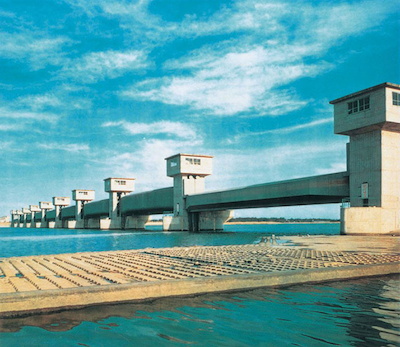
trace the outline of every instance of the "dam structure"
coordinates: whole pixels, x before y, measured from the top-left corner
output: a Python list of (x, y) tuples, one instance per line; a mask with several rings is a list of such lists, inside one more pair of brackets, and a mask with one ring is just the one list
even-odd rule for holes
[(109, 193), (109, 199), (94, 201), (94, 190), (73, 190), (74, 206), (69, 206), (70, 199), (66, 197), (54, 197), (52, 206), (39, 203), (39, 208), (35, 205), (19, 210), (11, 210), (11, 226), (18, 227), (78, 228), (103, 229), (143, 229), (152, 214), (163, 214), (163, 230), (187, 230), (191, 231), (214, 230), (223, 230), (223, 225), (231, 216), (231, 211), (237, 209), (320, 204), (343, 203), (341, 209), (341, 234), (383, 234), (400, 232), (400, 84), (384, 83), (341, 97), (330, 102), (334, 107), (334, 134), (349, 136), (350, 140), (347, 146), (347, 170), (343, 172), (261, 184), (213, 192), (205, 192), (205, 178), (212, 174), (212, 156), (180, 153), (166, 158), (166, 174), (173, 179), (173, 186), (134, 194), (134, 178), (108, 178), (104, 180), (105, 191)]

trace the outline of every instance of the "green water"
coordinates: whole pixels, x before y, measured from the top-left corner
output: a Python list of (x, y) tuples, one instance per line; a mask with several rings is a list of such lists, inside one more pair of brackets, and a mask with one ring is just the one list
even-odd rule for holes
[(337, 283), (295, 286), (284, 289), (261, 289), (232, 294), (213, 294), (188, 298), (160, 299), (144, 304), (128, 304), (101, 306), (75, 311), (17, 319), (3, 320), (1, 324), (0, 345), (6, 346), (178, 346), (190, 344), (201, 346), (395, 346), (400, 342), (399, 327), (399, 305), (397, 299), (399, 295), (400, 279), (395, 277), (382, 277)]

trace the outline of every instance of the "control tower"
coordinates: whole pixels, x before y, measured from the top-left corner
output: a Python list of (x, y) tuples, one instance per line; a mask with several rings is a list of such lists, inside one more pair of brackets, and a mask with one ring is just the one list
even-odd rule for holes
[(400, 229), (400, 85), (389, 83), (384, 83), (340, 98), (330, 102), (334, 107), (334, 129), (336, 134), (346, 135), (351, 138), (347, 146), (347, 163), (349, 175), (350, 201), (350, 206), (342, 208), (342, 223), (341, 232), (345, 234), (390, 233)]
[(109, 193), (109, 225), (104, 225), (104, 222), (102, 223), (101, 228), (112, 229), (120, 229), (122, 225), (121, 223), (120, 202), (121, 198), (134, 191), (135, 178), (111, 178), (104, 179), (104, 183), (105, 191)]
[(31, 222), (30, 227), (32, 228), (36, 228), (37, 226), (35, 220), (35, 214), (36, 212), (40, 212), (41, 210), (39, 206), (40, 205), (29, 205), (29, 209), (31, 212)]
[(68, 228), (77, 228), (79, 229), (84, 228), (84, 217), (83, 208), (85, 204), (86, 203), (95, 199), (95, 190), (90, 190), (76, 189), (72, 191), (72, 198), (75, 202), (75, 221), (69, 221), (68, 224)]
[(11, 215), (11, 227), (16, 228), (21, 227), (21, 215), (23, 214), (21, 210), (12, 210), (10, 211)]
[(45, 201), (41, 201), (40, 200), (39, 205), (41, 212), (41, 218), (40, 227), (43, 228), (48, 227), (46, 219), (46, 212), (53, 209), (54, 207), (54, 205), (50, 202)]
[[(174, 191), (173, 196), (173, 201), (174, 207), (173, 216), (166, 216), (163, 220), (163, 226), (164, 230), (190, 230), (194, 231), (203, 230), (211, 230), (222, 229), (223, 222), (227, 219), (225, 215), (227, 211), (210, 212), (199, 214), (189, 214), (186, 208), (186, 196), (205, 192), (205, 177), (212, 174), (212, 163), (213, 157), (205, 155), (182, 154), (180, 153), (165, 159), (167, 166), (167, 176), (172, 177), (174, 181), (173, 184)], [(230, 215), (230, 211), (228, 211), (228, 216)]]
[(30, 226), (30, 221), (28, 221), (28, 215), (30, 219), (31, 212), (29, 208), (28, 207), (24, 207), (23, 209), (22, 207), (22, 226), (25, 228), (29, 228)]
[(48, 225), (49, 228), (62, 228), (61, 213), (62, 208), (70, 205), (70, 198), (68, 197), (53, 197), (53, 204), (55, 208), (55, 222), (49, 222)]

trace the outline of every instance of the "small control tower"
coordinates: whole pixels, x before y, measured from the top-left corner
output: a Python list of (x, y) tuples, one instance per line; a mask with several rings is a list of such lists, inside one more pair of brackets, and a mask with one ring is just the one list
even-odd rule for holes
[(163, 222), (164, 226), (164, 230), (189, 230), (189, 222), (188, 215), (185, 204), (185, 196), (204, 192), (205, 188), (205, 177), (212, 174), (212, 156), (203, 155), (183, 154), (180, 153), (165, 159), (167, 166), (167, 176), (174, 178), (174, 196), (173, 194), (174, 212), (173, 217), (165, 218)]
[(340, 98), (330, 102), (334, 107), (334, 125), (335, 133), (349, 136), (350, 140), (347, 146), (347, 161), (349, 176), (350, 200), (350, 208), (342, 208), (342, 233), (348, 234), (359, 233), (388, 233), (400, 229), (400, 85), (389, 83), (384, 83)]
[[(53, 197), (53, 204), (55, 208), (55, 225), (52, 227), (60, 228), (62, 227), (61, 216), (61, 212), (62, 208), (70, 205), (70, 198), (68, 197)], [(51, 227), (51, 225), (49, 222), (49, 227)]]
[(40, 227), (45, 228), (43, 227), (47, 227), (46, 215), (47, 211), (51, 210), (55, 207), (54, 206), (51, 202), (42, 201), (38, 203), (41, 210), (41, 220)]
[(110, 224), (107, 228), (113, 229), (117, 228), (117, 229), (121, 228), (121, 223), (120, 202), (121, 198), (134, 191), (135, 185), (135, 178), (113, 178), (111, 177), (104, 179), (105, 192), (109, 193), (109, 214)]
[(23, 223), (23, 227), (30, 227), (30, 221), (28, 221), (28, 214), (30, 218), (31, 212), (29, 208), (22, 208), (22, 220), (21, 222)]
[(35, 216), (36, 212), (40, 212), (42, 210), (39, 207), (39, 205), (29, 205), (29, 208), (31, 212), (31, 223), (30, 227), (32, 228), (36, 228), (37, 227), (35, 219)]
[(95, 190), (90, 190), (76, 189), (72, 191), (72, 199), (76, 202), (75, 207), (75, 219), (76, 223), (75, 227), (78, 228), (82, 228), (84, 227), (83, 222), (84, 217), (83, 214), (83, 208), (85, 204), (86, 203), (95, 199)]
[(22, 213), (23, 214), (21, 210), (11, 210), (11, 227), (18, 228), (16, 227), (20, 227), (21, 217)]

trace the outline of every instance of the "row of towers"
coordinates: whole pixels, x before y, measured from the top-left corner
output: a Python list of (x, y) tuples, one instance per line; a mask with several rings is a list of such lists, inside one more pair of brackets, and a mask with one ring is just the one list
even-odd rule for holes
[[(67, 227), (62, 223), (61, 216), (62, 209), (70, 205), (71, 201), (70, 197), (53, 197), (52, 202), (44, 201), (39, 202), (39, 205), (29, 205), (29, 207), (11, 211), (12, 226), (33, 227), (41, 227), (58, 228)], [(119, 206), (120, 199), (124, 196), (134, 191), (135, 178), (110, 178), (104, 179), (104, 184), (105, 192), (109, 193), (109, 208), (108, 215), (109, 223), (112, 229), (112, 224), (117, 224), (120, 217)], [(68, 221), (68, 228), (84, 228), (84, 205), (89, 202), (95, 200), (95, 190), (76, 189), (72, 191), (72, 198), (75, 202), (75, 207), (72, 215), (73, 219)], [(51, 209), (55, 214), (50, 222), (46, 216)], [(40, 212), (40, 221), (34, 222), (38, 219), (36, 214)]]
[[(76, 189), (72, 191), (72, 198), (75, 202), (75, 206), (69, 206), (71, 201), (70, 197), (54, 197), (52, 202), (41, 202), (37, 205), (31, 205), (27, 208), (11, 211), (12, 226), (29, 227), (67, 228), (120, 229), (143, 229), (145, 224), (149, 221), (151, 213), (144, 211), (142, 215), (122, 213), (120, 204), (123, 198), (134, 191), (135, 185), (135, 178), (106, 178), (104, 182), (104, 190), (109, 193), (109, 199), (93, 202), (95, 195), (95, 190)], [(186, 207), (186, 196), (196, 194), (203, 193), (205, 189), (205, 177), (212, 174), (212, 156), (188, 154), (180, 153), (166, 158), (167, 176), (173, 177), (173, 186), (171, 190), (171, 198), (159, 195), (156, 191), (146, 193), (153, 196), (153, 200), (165, 199), (171, 201), (170, 205), (166, 204), (165, 209), (161, 213), (166, 213), (163, 218), (163, 230), (189, 230), (189, 217)], [(204, 214), (202, 222), (203, 227), (212, 230), (219, 230), (223, 228), (223, 223), (232, 216), (230, 211), (218, 212)], [(104, 203), (108, 204), (107, 217), (104, 212)], [(153, 210), (152, 206), (147, 206), (148, 210)], [(97, 216), (92, 219), (92, 215)]]

